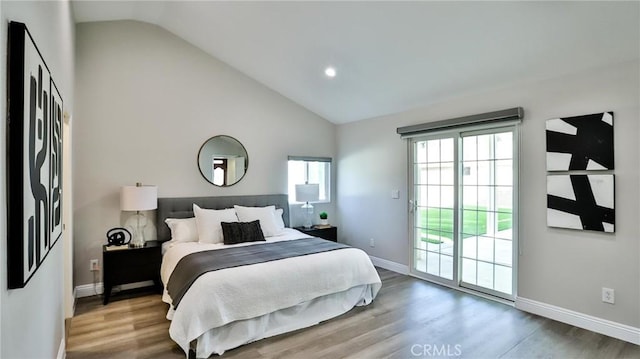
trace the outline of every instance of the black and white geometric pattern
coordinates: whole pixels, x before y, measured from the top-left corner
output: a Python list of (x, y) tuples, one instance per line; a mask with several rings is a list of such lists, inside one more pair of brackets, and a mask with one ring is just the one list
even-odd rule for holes
[(7, 251), (8, 285), (9, 289), (22, 288), (32, 278), (62, 234), (62, 141), (63, 101), (46, 64), (24, 23), (12, 22), (9, 24), (8, 41), (8, 71), (7, 86), (8, 90), (7, 143)]
[(613, 124), (613, 111), (595, 114), (547, 120), (546, 126), (547, 158), (547, 171), (586, 170), (609, 170), (614, 169)]
[(614, 193), (614, 174), (604, 175), (557, 175), (547, 176), (547, 225), (553, 227), (610, 232), (614, 232), (615, 228)]

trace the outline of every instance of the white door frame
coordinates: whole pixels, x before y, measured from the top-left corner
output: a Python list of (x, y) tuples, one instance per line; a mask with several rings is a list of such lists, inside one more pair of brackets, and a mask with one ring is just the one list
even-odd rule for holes
[(63, 222), (62, 226), (63, 244), (63, 264), (64, 268), (63, 272), (64, 294), (64, 314), (65, 318), (69, 318), (73, 317), (75, 306), (75, 299), (73, 281), (73, 214), (72, 167), (72, 135), (71, 116), (65, 111), (63, 126), (63, 154), (62, 165), (63, 169), (62, 180)]

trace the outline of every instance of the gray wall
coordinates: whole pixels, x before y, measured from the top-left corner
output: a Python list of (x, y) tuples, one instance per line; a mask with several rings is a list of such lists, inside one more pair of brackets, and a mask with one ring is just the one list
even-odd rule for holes
[[(338, 156), (337, 202), (340, 230), (344, 239), (374, 256), (409, 266), (410, 243), (407, 227), (407, 144), (394, 132), (398, 127), (519, 106), (525, 109), (525, 118), (521, 127), (520, 198), (520, 243), (518, 296), (640, 328), (640, 304), (639, 189), (639, 130), (640, 66), (638, 61), (535, 83), (526, 83), (453, 99), (424, 108), (371, 120), (338, 126), (337, 134)], [(558, 117), (593, 113), (614, 110), (615, 151), (616, 233), (612, 234), (555, 229), (546, 226), (546, 191), (545, 120)], [(616, 289), (616, 305), (609, 305), (601, 302), (601, 286)], [(401, 199), (393, 200), (389, 194), (392, 189), (401, 189)], [(376, 238), (376, 248), (369, 247), (369, 238)]]
[[(4, 154), (0, 159), (0, 223), (0, 307), (1, 314), (0, 339), (0, 358), (56, 358), (64, 335), (63, 282), (63, 240), (59, 240), (24, 289), (7, 290), (6, 219), (6, 164)], [(7, 27), (9, 21), (18, 21), (26, 24), (53, 75), (55, 81), (63, 98), (65, 109), (73, 108), (74, 99), (74, 25), (69, 2), (13, 2), (1, 1), (0, 10), (2, 22), (0, 26), (0, 85), (0, 113), (6, 114), (6, 61)], [(6, 128), (4, 119), (0, 123), (0, 148), (5, 148)]]
[[(287, 155), (335, 156), (335, 126), (157, 26), (129, 21), (77, 24), (76, 71), (77, 104), (74, 120), (74, 275), (76, 286), (92, 283), (92, 275), (87, 269), (90, 258), (101, 258), (101, 245), (106, 242), (104, 235), (109, 228), (120, 225), (119, 192), (121, 186), (138, 182), (158, 185), (161, 197), (287, 193)], [(243, 143), (249, 155), (249, 166), (246, 176), (237, 184), (228, 188), (215, 187), (203, 179), (197, 167), (198, 150), (204, 141), (217, 134), (230, 135)], [(301, 223), (293, 207), (293, 224)], [(333, 213), (333, 204), (318, 207)]]

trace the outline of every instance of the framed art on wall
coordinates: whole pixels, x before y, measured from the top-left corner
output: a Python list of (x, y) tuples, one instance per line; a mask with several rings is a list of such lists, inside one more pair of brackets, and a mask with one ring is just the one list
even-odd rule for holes
[(546, 121), (546, 155), (547, 171), (560, 173), (547, 175), (547, 225), (550, 227), (607, 232), (611, 233), (615, 231), (615, 213), (614, 198), (615, 192), (614, 175), (606, 172), (614, 169), (614, 145), (613, 112), (603, 112), (593, 114), (552, 119)]
[(597, 170), (614, 170), (613, 117), (613, 111), (593, 114), (553, 119), (546, 121), (547, 167), (548, 171)]
[(62, 121), (63, 101), (52, 79), (48, 68), (25, 24), (11, 21), (8, 33), (8, 60), (7, 79), (8, 83), (7, 116), (7, 247), (8, 285), (10, 289), (24, 287), (37, 270), (62, 233), (61, 210), (61, 177)]
[(598, 231), (603, 232), (615, 232), (614, 175), (610, 174), (599, 174), (597, 175), (547, 175), (547, 224), (551, 227)]

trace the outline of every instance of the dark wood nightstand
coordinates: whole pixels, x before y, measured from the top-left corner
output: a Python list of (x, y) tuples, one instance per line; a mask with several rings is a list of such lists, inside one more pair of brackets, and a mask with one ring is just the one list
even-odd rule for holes
[(162, 257), (161, 250), (161, 243), (157, 241), (147, 241), (144, 247), (136, 248), (132, 247), (113, 249), (103, 244), (104, 286), (103, 304), (108, 304), (113, 286), (122, 284), (153, 280), (157, 289), (161, 290), (162, 286), (160, 276), (160, 269)]
[(295, 227), (294, 229), (298, 230), (302, 232), (311, 236), (317, 237), (332, 241), (337, 242), (337, 227), (333, 226), (326, 228), (317, 228), (313, 227), (309, 229), (302, 227)]

